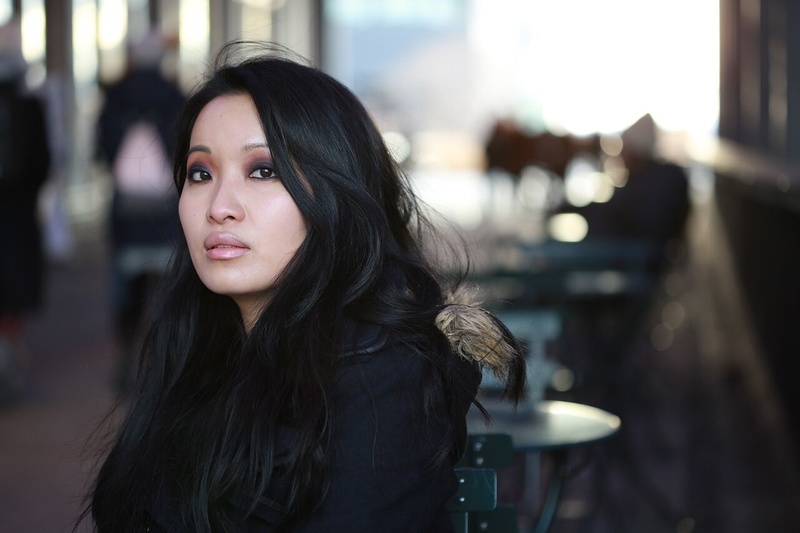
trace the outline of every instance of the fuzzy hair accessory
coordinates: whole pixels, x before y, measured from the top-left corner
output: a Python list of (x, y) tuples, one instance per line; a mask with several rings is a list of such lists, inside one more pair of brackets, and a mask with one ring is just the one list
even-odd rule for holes
[(460, 289), (447, 297), (447, 305), (437, 316), (435, 322), (438, 329), (446, 336), (454, 352), (466, 359), (487, 366), (498, 379), (505, 381), (509, 376), (509, 371), (516, 363), (518, 347), (513, 344), (513, 336), (497, 318), (478, 304), (472, 303), (472, 296), (468, 290)]

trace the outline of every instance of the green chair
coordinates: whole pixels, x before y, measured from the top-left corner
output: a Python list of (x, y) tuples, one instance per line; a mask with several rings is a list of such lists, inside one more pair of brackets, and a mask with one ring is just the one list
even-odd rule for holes
[(458, 478), (459, 487), (457, 492), (448, 505), (457, 533), (470, 533), (483, 530), (477, 528), (477, 523), (474, 518), (477, 513), (490, 511), (496, 508), (497, 502), (497, 485), (496, 472), (488, 468), (456, 468), (456, 474)]
[[(515, 453), (511, 436), (507, 434), (488, 434), (469, 434), (467, 448), (458, 466), (474, 468), (493, 468), (512, 466)], [(517, 512), (515, 506), (508, 504), (494, 505), (491, 509), (476, 509), (469, 513), (469, 522), (466, 528), (458, 531), (467, 531), (471, 533), (514, 533), (518, 532)]]
[(469, 434), (468, 439), (467, 446), (464, 454), (458, 466), (466, 466), (480, 468), (490, 468), (505, 467), (513, 465), (514, 461), (514, 450), (512, 438), (509, 434), (501, 433), (485, 433), (480, 434)]

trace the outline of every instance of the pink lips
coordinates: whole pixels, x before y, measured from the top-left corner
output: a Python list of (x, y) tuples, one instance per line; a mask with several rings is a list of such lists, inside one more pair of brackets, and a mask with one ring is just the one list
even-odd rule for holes
[(250, 248), (236, 237), (227, 233), (212, 233), (205, 239), (204, 243), (207, 257), (211, 259), (217, 259), (224, 260), (237, 258), (249, 252)]

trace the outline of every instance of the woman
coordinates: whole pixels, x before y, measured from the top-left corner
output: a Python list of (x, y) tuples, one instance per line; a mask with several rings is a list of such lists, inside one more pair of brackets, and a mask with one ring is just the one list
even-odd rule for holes
[(160, 309), (145, 341), (137, 389), (123, 426), (97, 477), (89, 507), (98, 531), (295, 531), (299, 532), (362, 531), (447, 531), (452, 528), (444, 505), (457, 489), (452, 465), (460, 458), (466, 434), (465, 413), (476, 395), (483, 360), (494, 360), (494, 368), (508, 379), (508, 396), (517, 401), (524, 381), (520, 352), (510, 334), (486, 312), (464, 305), (447, 305), (440, 285), (420, 251), (421, 212), (364, 108), (346, 88), (320, 71), (270, 55), (233, 60), (229, 47), (212, 75), (189, 100), (179, 126), (174, 177), (180, 195), (179, 213), (185, 239), (179, 245)]

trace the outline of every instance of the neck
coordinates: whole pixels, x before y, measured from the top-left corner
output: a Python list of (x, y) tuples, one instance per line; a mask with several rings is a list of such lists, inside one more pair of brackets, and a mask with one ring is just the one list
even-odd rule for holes
[(234, 298), (240, 310), (245, 330), (247, 334), (249, 334), (269, 301), (262, 298), (257, 299), (247, 298)]

